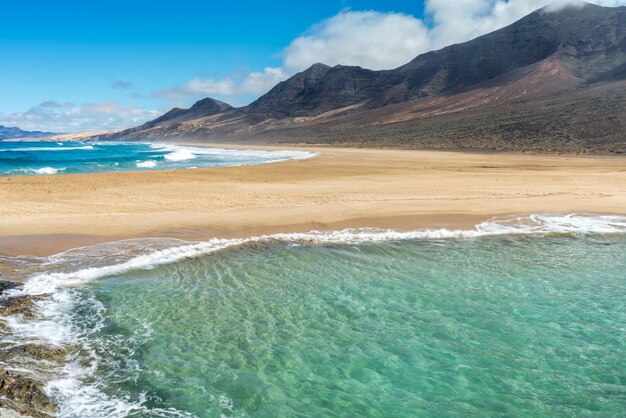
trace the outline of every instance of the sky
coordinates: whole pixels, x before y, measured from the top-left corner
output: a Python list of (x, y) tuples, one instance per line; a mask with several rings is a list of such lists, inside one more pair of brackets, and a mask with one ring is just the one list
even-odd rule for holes
[[(406, 63), (421, 53), (471, 39), (512, 23), (540, 7), (561, 8), (578, 0), (326, 0), (297, 2), (292, 0), (211, 2), (191, 0), (176, 2), (134, 0), (66, 1), (33, 0), (4, 2), (0, 7), (3, 16), (0, 31), (0, 125), (56, 132), (110, 130), (135, 126), (158, 116), (173, 107), (187, 107), (203, 97), (213, 97), (237, 106), (248, 104), (281, 81), (315, 63), (358, 65), (372, 69), (390, 69)], [(593, 0), (597, 5), (614, 6), (626, 5), (626, 0)]]

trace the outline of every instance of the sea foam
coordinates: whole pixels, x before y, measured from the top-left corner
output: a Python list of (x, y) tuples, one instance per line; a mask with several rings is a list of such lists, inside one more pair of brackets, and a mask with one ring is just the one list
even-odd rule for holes
[(179, 161), (183, 161), (191, 159), (196, 158), (196, 156), (191, 150), (187, 149), (178, 149), (164, 156), (165, 159), (171, 161), (177, 162)]
[(52, 167), (45, 167), (37, 169), (32, 169), (32, 172), (39, 175), (50, 175), (57, 174), (57, 173), (59, 170)]
[[(104, 307), (97, 299), (77, 296), (80, 289), (71, 287), (107, 276), (143, 269), (147, 269), (205, 255), (228, 248), (254, 243), (284, 243), (306, 245), (334, 245), (389, 241), (429, 239), (471, 239), (484, 236), (574, 234), (626, 234), (626, 216), (565, 215), (535, 215), (492, 219), (467, 230), (427, 229), (402, 232), (367, 228), (325, 232), (319, 231), (265, 235), (246, 238), (228, 239), (216, 238), (201, 242), (189, 242), (173, 239), (161, 240), (155, 239), (129, 240), (75, 249), (38, 260), (45, 271), (31, 275), (23, 287), (6, 292), (4, 296), (49, 294), (50, 298), (35, 302), (40, 316), (35, 320), (27, 320), (19, 316), (8, 317), (7, 322), (16, 337), (50, 344), (80, 347), (82, 355), (90, 359), (86, 362), (75, 358), (56, 370), (57, 376), (47, 383), (46, 392), (55, 399), (59, 406), (58, 417), (87, 416), (114, 417), (134, 414), (169, 417), (185, 417), (193, 415), (173, 409), (153, 409), (146, 406), (146, 399), (130, 400), (105, 394), (99, 381), (93, 378), (100, 362), (105, 361), (96, 352), (91, 338), (104, 324)], [(77, 328), (73, 316), (76, 309), (93, 321), (87, 330)], [(130, 336), (122, 343), (131, 344), (134, 337)], [(27, 260), (19, 260), (26, 265), (30, 265)]]
[[(402, 240), (430, 239), (473, 238), (485, 236), (510, 235), (565, 234), (605, 234), (626, 233), (626, 217), (618, 216), (572, 215), (535, 215), (494, 219), (476, 225), (474, 229), (463, 230), (433, 229), (406, 231), (385, 230), (369, 228), (324, 232), (320, 231), (313, 231), (306, 233), (286, 233), (229, 239), (215, 238), (200, 242), (188, 242), (182, 241), (177, 245), (156, 250), (147, 249), (145, 253), (127, 258), (117, 256), (115, 264), (82, 268), (74, 271), (44, 272), (30, 277), (18, 293), (33, 295), (52, 293), (59, 287), (79, 285), (103, 277), (120, 274), (139, 269), (151, 269), (155, 267), (205, 255), (225, 249), (252, 243), (265, 243), (278, 242), (315, 245), (336, 244), (350, 244)], [(52, 260), (63, 258), (61, 254), (50, 258)], [(94, 251), (99, 250), (94, 245)]]
[[(277, 151), (214, 148), (208, 147), (198, 147), (174, 144), (153, 144), (134, 142), (117, 142), (113, 143), (91, 143), (58, 145), (58, 143), (42, 143), (37, 146), (31, 144), (21, 145), (0, 143), (0, 175), (14, 176), (40, 174), (56, 174), (63, 169), (67, 173), (88, 173), (144, 169), (166, 170), (171, 169), (185, 169), (195, 167), (223, 167), (262, 164), (288, 160), (296, 160), (313, 157), (319, 154), (313, 152), (285, 150)], [(32, 161), (39, 161), (43, 167), (31, 168)], [(134, 161), (134, 164), (127, 164), (127, 160)], [(62, 165), (65, 168), (54, 168)]]
[(136, 165), (139, 168), (151, 168), (156, 167), (157, 163), (154, 161), (149, 160), (147, 161), (137, 162)]
[(196, 147), (179, 145), (159, 144), (152, 144), (151, 147), (156, 150), (163, 150), (169, 152), (164, 157), (167, 161), (177, 162), (189, 160), (200, 157), (208, 157), (219, 161), (221, 160), (231, 166), (240, 165), (268, 163), (290, 160), (298, 160), (311, 158), (317, 156), (318, 153), (308, 151), (286, 150), (271, 151), (265, 150), (227, 149), (209, 147)]

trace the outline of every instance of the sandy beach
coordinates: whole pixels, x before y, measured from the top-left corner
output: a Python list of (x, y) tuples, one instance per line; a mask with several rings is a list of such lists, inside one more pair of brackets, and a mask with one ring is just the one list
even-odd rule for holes
[(419, 228), (466, 228), (494, 216), (535, 213), (626, 213), (626, 158), (463, 153), (396, 150), (297, 147), (318, 152), (319, 156), (311, 159), (252, 166), (167, 171), (135, 172), (0, 178), (0, 253), (12, 255), (47, 255), (78, 246), (136, 237), (170, 237), (197, 240), (213, 237), (238, 237), (267, 233), (341, 229), (349, 227), (374, 227), (404, 230)]

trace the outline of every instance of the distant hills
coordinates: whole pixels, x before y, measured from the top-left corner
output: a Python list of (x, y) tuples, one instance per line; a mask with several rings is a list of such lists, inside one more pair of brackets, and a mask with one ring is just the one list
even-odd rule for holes
[(318, 63), (279, 84), (248, 106), (236, 108), (210, 98), (203, 99), (189, 109), (174, 109), (159, 118), (138, 127), (98, 137), (102, 139), (203, 139), (209, 142), (249, 141), (256, 142), (320, 143), (353, 146), (386, 146), (441, 149), (474, 149), (493, 150), (626, 153), (626, 7), (610, 8), (587, 4), (581, 7), (569, 7), (556, 11), (541, 9), (506, 27), (470, 41), (420, 55), (407, 64), (393, 70), (375, 71), (353, 66), (329, 66)]
[(34, 138), (41, 138), (50, 136), (55, 135), (54, 133), (37, 131), (25, 131), (19, 128), (15, 127), (7, 127), (0, 125), (0, 141), (5, 140), (15, 139)]

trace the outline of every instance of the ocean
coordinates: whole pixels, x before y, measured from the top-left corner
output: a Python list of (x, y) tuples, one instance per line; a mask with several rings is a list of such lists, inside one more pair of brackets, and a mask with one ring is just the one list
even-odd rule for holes
[(218, 167), (259, 164), (295, 159), (311, 158), (315, 153), (299, 151), (271, 151), (226, 149), (165, 144), (129, 142), (0, 142), (0, 176), (47, 175), (122, 171), (161, 170), (207, 167)]
[(621, 417), (626, 409), (626, 218), (613, 215), (545, 215), (493, 219), (468, 230), (422, 230), (406, 232), (366, 229), (188, 242), (170, 239), (129, 240), (76, 249), (50, 257), (1, 257), (0, 263), (10, 267), (11, 277), (27, 283), (5, 295), (48, 295), (35, 302), (40, 318), (9, 317), (10, 339), (70, 347), (67, 363), (52, 370), (45, 390), (58, 403), (60, 417), (279, 417), (346, 416), (365, 417), (570, 416)]

